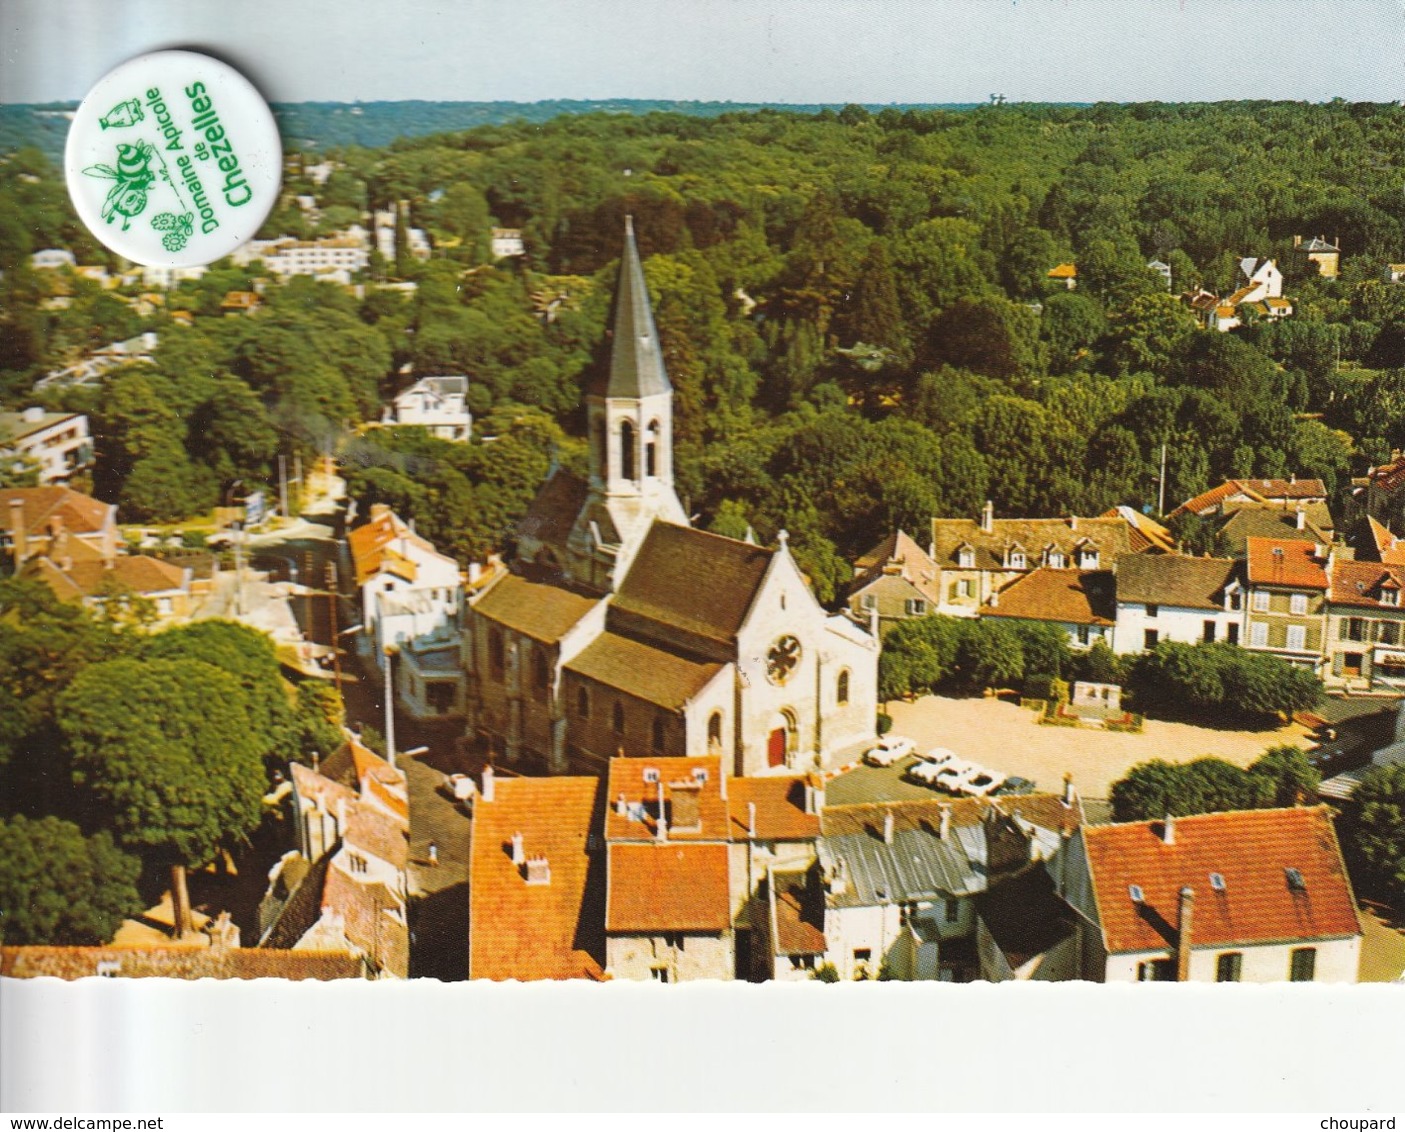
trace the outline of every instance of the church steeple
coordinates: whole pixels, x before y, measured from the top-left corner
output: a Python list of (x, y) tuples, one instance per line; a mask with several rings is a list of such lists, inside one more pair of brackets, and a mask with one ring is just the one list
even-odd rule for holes
[(627, 216), (625, 222), (625, 243), (611, 314), (610, 363), (598, 372), (588, 392), (601, 397), (634, 399), (670, 394), (672, 390), (666, 371), (651, 310), (647, 287), (637, 247), (631, 217)]

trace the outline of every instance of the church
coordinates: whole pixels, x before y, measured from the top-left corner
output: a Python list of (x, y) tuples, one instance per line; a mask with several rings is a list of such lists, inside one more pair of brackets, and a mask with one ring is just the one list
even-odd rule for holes
[(467, 728), (508, 766), (541, 767), (555, 773), (603, 773), (612, 756), (720, 756), (727, 774), (742, 776), (833, 767), (854, 759), (875, 740), (878, 636), (844, 615), (830, 615), (817, 601), (788, 549), (785, 531), (770, 548), (693, 529), (674, 489), (672, 452), (673, 394), (662, 357), (631, 222), (627, 220), (624, 249), (610, 317), (609, 358), (593, 374), (585, 392), (590, 446), (588, 480), (558, 468), (544, 484), (518, 529), (512, 567), (477, 596), (466, 610), (461, 659), (467, 678)]

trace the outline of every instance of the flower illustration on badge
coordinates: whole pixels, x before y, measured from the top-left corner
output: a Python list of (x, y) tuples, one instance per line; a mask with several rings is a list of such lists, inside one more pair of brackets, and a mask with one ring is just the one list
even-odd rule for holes
[(141, 213), (147, 205), (147, 193), (154, 183), (156, 175), (150, 168), (154, 148), (148, 143), (139, 141), (134, 144), (118, 144), (115, 167), (104, 164), (97, 164), (84, 168), (84, 174), (95, 178), (110, 179), (116, 182), (110, 191), (102, 209), (102, 217), (109, 225), (119, 214), (122, 218), (122, 231), (128, 230), (130, 219)]
[(129, 99), (118, 103), (104, 116), (99, 120), (103, 129), (127, 127), (144, 121), (144, 115), (140, 102), (136, 99)]
[(168, 212), (156, 214), (152, 219), (151, 224), (154, 229), (165, 232), (162, 242), (167, 251), (178, 252), (184, 247), (193, 232), (193, 214), (189, 212), (178, 215)]

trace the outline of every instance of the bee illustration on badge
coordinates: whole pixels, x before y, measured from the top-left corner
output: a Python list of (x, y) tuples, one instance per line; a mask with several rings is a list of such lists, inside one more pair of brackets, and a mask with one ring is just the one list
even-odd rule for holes
[(83, 169), (84, 174), (96, 178), (110, 179), (116, 182), (110, 191), (102, 210), (103, 219), (110, 224), (118, 214), (122, 217), (122, 231), (128, 230), (130, 219), (141, 213), (147, 205), (147, 194), (157, 177), (150, 167), (154, 148), (148, 143), (139, 141), (134, 144), (120, 143), (117, 148), (116, 168), (101, 163)]
[(127, 127), (144, 121), (144, 114), (140, 102), (134, 98), (117, 103), (107, 114), (100, 118), (101, 127), (105, 130), (110, 128)]
[(178, 215), (168, 212), (161, 212), (152, 218), (151, 224), (154, 229), (166, 232), (161, 242), (167, 251), (178, 252), (184, 247), (193, 232), (193, 214), (189, 212)]

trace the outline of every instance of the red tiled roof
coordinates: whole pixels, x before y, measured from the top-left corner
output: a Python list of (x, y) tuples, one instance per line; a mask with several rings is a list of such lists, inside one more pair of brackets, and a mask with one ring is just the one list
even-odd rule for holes
[(409, 933), (405, 918), (405, 903), (382, 883), (357, 880), (335, 867), (328, 870), (322, 904), (340, 916), (345, 937), (353, 946), (368, 955), (375, 964), (395, 977), (407, 978), (409, 971)]
[(1405, 483), (1405, 456), (1371, 469), (1368, 475), (1368, 482), (1373, 486), (1388, 493), (1392, 493)]
[[(1148, 952), (1174, 948), (1180, 889), (1190, 887), (1195, 894), (1191, 945), (1207, 947), (1349, 937), (1361, 933), (1352, 892), (1343, 864), (1329, 809), (1323, 807), (1218, 813), (1174, 818), (1174, 844), (1164, 842), (1161, 821), (1085, 827), (1083, 831), (1099, 920), (1109, 953)], [(1288, 870), (1295, 869), (1302, 880), (1302, 890), (1293, 889)], [(1145, 899), (1139, 904), (1130, 898), (1130, 885), (1139, 886)], [(1210, 874), (1219, 874), (1225, 883), (1222, 892), (1213, 887)]]
[(756, 841), (802, 841), (815, 839), (819, 835), (820, 821), (818, 813), (807, 813), (805, 807), (807, 781), (804, 776), (729, 778), (727, 802), (730, 838), (737, 841), (750, 839), (750, 804), (756, 807)]
[[(494, 802), (477, 801), (474, 811), (469, 885), (470, 977), (489, 979), (599, 979), (603, 977), (603, 863), (597, 855), (593, 868), (589, 843), (592, 826), (598, 821), (600, 779), (584, 777), (504, 779), (496, 783)], [(550, 871), (549, 884), (528, 885), (521, 870), (511, 860), (511, 842), (514, 834), (523, 834), (523, 852), (529, 857), (546, 856)]]
[(722, 932), (730, 926), (729, 859), (727, 844), (687, 844), (671, 841), (659, 843), (617, 844), (609, 845), (606, 929), (610, 933), (647, 934), (682, 932)]
[[(1334, 605), (1347, 605), (1373, 608), (1400, 609), (1400, 594), (1405, 585), (1405, 565), (1356, 561), (1336, 561), (1333, 565), (1329, 598)], [(1395, 595), (1395, 603), (1382, 602), (1382, 595), (1387, 592)]]
[(1383, 563), (1405, 564), (1405, 540), (1398, 539), (1382, 524), (1372, 517), (1368, 516), (1368, 531), (1372, 541), (1377, 560)]
[(1062, 263), (1050, 270), (1047, 274), (1049, 278), (1056, 279), (1068, 279), (1077, 277), (1077, 269), (1075, 264), (1071, 263)]
[[(689, 757), (617, 757), (610, 760), (606, 799), (605, 835), (609, 841), (645, 841), (654, 839), (657, 828), (659, 787), (662, 783), (669, 824), (669, 839), (722, 841), (728, 837), (728, 805), (721, 792), (721, 759), (714, 755)], [(696, 781), (698, 772), (706, 773), (706, 777), (698, 796), (700, 822), (697, 830), (675, 829), (671, 786), (675, 783)], [(627, 810), (632, 803), (642, 803), (642, 820), (636, 821), (618, 811), (621, 796), (625, 801)], [(658, 782), (647, 782), (645, 775), (657, 771)], [(729, 779), (728, 787), (738, 780)]]
[(1246, 540), (1249, 584), (1254, 585), (1271, 585), (1325, 590), (1329, 583), (1322, 559), (1316, 556), (1316, 544), (1301, 540), (1252, 538)]
[(776, 890), (774, 897), (776, 936), (774, 949), (778, 955), (810, 955), (823, 954), (828, 946), (823, 930), (824, 902), (822, 892), (808, 883), (805, 876), (791, 876), (777, 875), (775, 879)]
[(363, 585), (379, 573), (390, 572), (412, 583), (417, 575), (417, 563), (405, 551), (409, 545), (437, 555), (433, 545), (410, 530), (409, 526), (393, 513), (388, 511), (374, 517), (371, 521), (350, 532), (347, 537), (355, 568), (358, 585)]
[(1115, 623), (1116, 607), (1112, 572), (1107, 570), (1087, 571), (1041, 567), (1011, 583), (998, 593), (998, 603), (982, 607), (979, 615), (1078, 624), (1111, 625)]
[(0, 490), (0, 529), (10, 531), (11, 501), (17, 499), (22, 502), (25, 527), (30, 538), (48, 534), (48, 523), (55, 518), (60, 519), (69, 532), (77, 535), (101, 533), (115, 520), (115, 507), (66, 487), (51, 486), (32, 488), (15, 488)]
[[(106, 563), (98, 557), (88, 557), (69, 563), (66, 569), (47, 557), (33, 559), (25, 564), (24, 572), (44, 580), (61, 600), (77, 600), (99, 596), (108, 585), (129, 589), (140, 596), (182, 590), (186, 585), (185, 570), (148, 555), (119, 555)], [(71, 546), (82, 546), (82, 542), (73, 542)]]
[(291, 950), (256, 948), (219, 949), (201, 945), (175, 945), (156, 947), (124, 947), (11, 946), (0, 949), (0, 976), (11, 978), (53, 977), (70, 981), (102, 974), (117, 977), (145, 978), (150, 977), (191, 979), (276, 978), (291, 980), (357, 978), (365, 975), (361, 961), (349, 953), (307, 949)]

